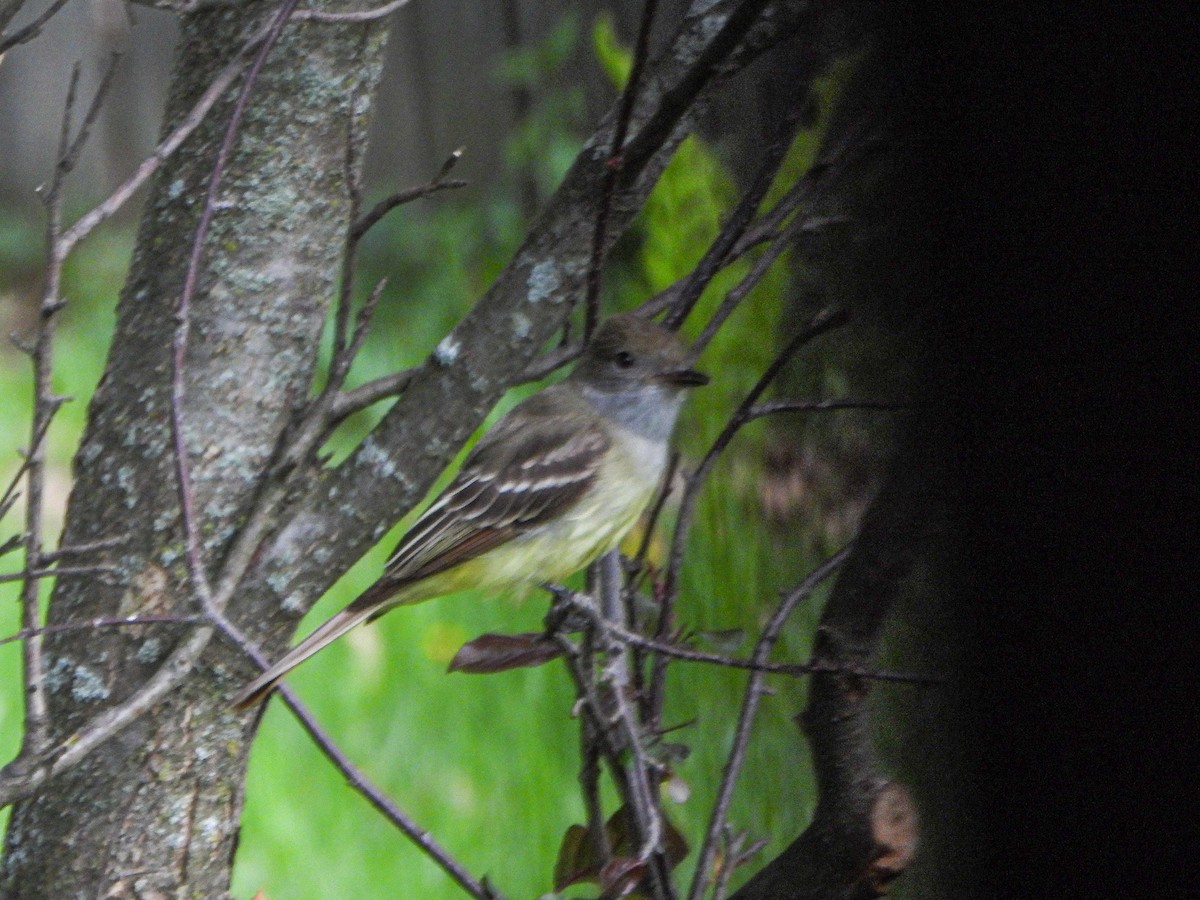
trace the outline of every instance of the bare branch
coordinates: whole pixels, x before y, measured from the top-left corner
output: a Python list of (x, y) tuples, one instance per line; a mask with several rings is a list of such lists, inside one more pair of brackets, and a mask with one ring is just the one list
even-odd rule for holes
[(74, 140), (70, 142), (69, 146), (60, 151), (58, 166), (65, 175), (73, 170), (94, 126), (115, 77), (121, 56), (117, 52), (110, 55), (109, 63), (95, 93)]
[[(359, 769), (345, 754), (286, 683), (282, 683), (275, 689), (289, 710), (321, 751), (346, 778), (351, 787), (363, 796), (394, 825), (420, 848), (472, 896), (482, 900), (503, 900), (502, 896), (484, 881), (476, 880), (424, 829), (419, 826)], [(215, 607), (206, 612), (206, 619), (215, 622), (222, 635), (264, 671), (270, 666), (270, 660), (220, 609)]]
[[(669, 898), (674, 896), (662, 844), (665, 832), (662, 809), (659, 804), (657, 766), (650, 761), (642, 745), (639, 723), (630, 697), (631, 675), (631, 660), (625, 646), (605, 641), (605, 662), (601, 670), (601, 683), (613, 709), (612, 718), (620, 731), (622, 743), (628, 750), (624, 766), (630, 785), (626, 800), (633, 816), (641, 843), (637, 860), (647, 863), (649, 885), (655, 898)], [(597, 564), (597, 579), (601, 616), (606, 623), (618, 624), (623, 621), (621, 565), (618, 551), (610, 551)]]
[(0, 35), (0, 57), (10, 49), (33, 39), (39, 35), (45, 26), (65, 5), (68, 0), (54, 0), (49, 7), (30, 23), (9, 35)]
[[(0, 518), (7, 513), (18, 495), (17, 488), (28, 469), (35, 449), (39, 448), (52, 421), (52, 413), (62, 404), (57, 398), (52, 403), (49, 412), (35, 428), (32, 437), (30, 450), (21, 453), (22, 462), (11, 479), (4, 493), (0, 498)], [(30, 346), (30, 353), (32, 357), (34, 347)]]
[[(812, 823), (782, 854), (758, 872), (733, 896), (745, 900), (765, 900), (781, 897), (878, 896), (878, 884), (895, 876), (911, 856), (916, 824), (906, 792), (885, 778), (872, 745), (869, 723), (871, 693), (860, 679), (849, 675), (822, 674), (813, 678), (800, 724), (809, 740), (819, 796)], [(902, 448), (887, 480), (865, 514), (861, 531), (823, 610), (813, 646), (814, 657), (841, 664), (864, 664), (875, 654), (887, 620), (920, 557), (938, 542), (944, 523), (944, 485), (932, 474), (923, 435), (914, 435), (914, 442)]]
[(459, 148), (452, 153), (436, 177), (427, 183), (396, 192), (380, 201), (351, 226), (350, 233), (352, 240), (358, 241), (385, 216), (398, 207), (443, 190), (461, 188), (469, 185), (467, 181), (459, 179), (445, 179), (446, 175), (464, 152), (464, 148)]
[(563, 344), (548, 352), (534, 359), (519, 377), (516, 384), (521, 384), (540, 380), (565, 365), (575, 360), (583, 351), (583, 343), (575, 342)]
[(82, 622), (73, 622), (45, 625), (35, 629), (23, 629), (12, 635), (0, 639), (0, 645), (36, 636), (111, 627), (130, 627), (159, 624), (208, 625), (208, 618), (197, 616), (152, 615), (145, 616), (134, 615), (125, 617), (98, 617)]
[(66, 258), (77, 243), (86, 237), (99, 225), (115, 214), (199, 126), (217, 101), (241, 75), (247, 64), (249, 55), (265, 38), (267, 33), (265, 28), (247, 40), (238, 53), (218, 74), (177, 127), (159, 143), (153, 152), (143, 160), (134, 173), (99, 205), (83, 216), (61, 234), (57, 251), (61, 258)]
[(582, 343), (586, 344), (590, 340), (598, 319), (602, 271), (607, 237), (608, 224), (619, 173), (623, 166), (622, 154), (647, 55), (649, 38), (657, 8), (657, 0), (644, 0), (630, 73), (619, 100), (609, 154), (600, 180), (598, 201), (591, 247), (591, 253), (586, 280), (584, 324)]
[[(706, 885), (717, 840), (724, 827), (734, 788), (742, 767), (759, 700), (762, 696), (764, 675), (763, 671), (754, 671), (750, 676), (735, 732), (734, 742), (724, 766), (716, 803), (699, 853), (694, 877), (687, 900), (701, 900)], [(809, 598), (819, 585), (844, 563), (851, 549), (847, 547), (839, 551), (815, 569), (795, 588), (786, 594), (757, 642), (752, 659), (758, 666), (766, 663), (786, 621), (799, 603)]]
[(351, 390), (339, 393), (330, 406), (328, 421), (329, 425), (337, 424), (348, 416), (379, 401), (402, 393), (420, 369), (415, 367), (375, 379)]
[(783, 121), (777, 133), (764, 150), (763, 159), (750, 184), (744, 192), (718, 235), (694, 269), (684, 278), (660, 294), (663, 299), (655, 298), (650, 302), (660, 304), (668, 299), (662, 295), (669, 294), (670, 310), (663, 321), (667, 326), (678, 328), (686, 319), (691, 310), (715, 275), (730, 261), (731, 252), (746, 230), (773, 181), (797, 133), (805, 107), (797, 103)]
[(782, 253), (792, 245), (795, 237), (803, 225), (803, 220), (797, 217), (773, 239), (767, 249), (754, 263), (741, 281), (728, 292), (710, 318), (702, 332), (693, 343), (690, 351), (693, 356), (699, 355), (710, 342), (721, 326), (737, 307), (768, 272)]
[[(700, 489), (718, 457), (745, 422), (747, 413), (793, 355), (813, 339), (845, 323), (848, 316), (841, 310), (822, 310), (786, 344), (741, 403), (700, 463), (687, 477), (667, 564), (662, 604), (656, 638), (662, 641), (673, 627), (674, 608), (687, 531), (693, 516)], [(666, 663), (665, 659), (657, 658), (654, 666), (648, 702), (656, 720), (662, 706)]]
[(411, 0), (390, 0), (392, 1), (377, 7), (359, 11), (335, 12), (313, 9), (297, 10), (292, 17), (294, 21), (308, 21), (322, 23), (366, 23), (385, 18), (408, 4)]
[[(34, 377), (33, 416), (30, 447), (24, 465), (28, 496), (25, 511), (24, 545), (26, 570), (33, 574), (44, 568), (42, 553), (44, 500), (44, 447), (49, 426), (62, 401), (52, 391), (53, 357), (53, 338), (58, 315), (64, 304), (61, 296), (62, 258), (56, 253), (62, 217), (62, 192), (65, 180), (72, 170), (111, 82), (116, 62), (115, 58), (96, 92), (75, 139), (71, 139), (71, 121), (76, 101), (80, 75), (79, 63), (73, 67), (63, 111), (57, 156), (50, 185), (43, 198), (46, 210), (46, 270), (36, 334), (30, 354)], [(49, 721), (41, 637), (36, 635), (23, 643), (23, 682), (26, 701), (24, 734), (19, 758), (36, 759), (49, 747)], [(21, 591), (22, 629), (33, 630), (40, 626), (39, 578), (32, 575), (24, 578)]]
[(654, 653), (683, 661), (698, 662), (771, 674), (800, 677), (816, 674), (844, 674), (865, 680), (920, 685), (936, 685), (946, 683), (942, 676), (865, 667), (856, 663), (840, 663), (825, 659), (815, 659), (799, 663), (769, 663), (699, 650), (678, 644), (659, 641), (602, 618), (598, 613), (591, 599), (574, 591), (555, 587), (553, 592), (556, 599), (569, 605), (571, 609), (584, 614), (590, 622), (604, 631), (609, 639)]
[[(351, 787), (364, 796), (377, 810), (420, 848), (468, 893), (479, 900), (503, 900), (502, 895), (490, 886), (486, 880), (477, 880), (437, 842), (429, 832), (419, 826), (382, 791), (369, 780), (362, 771), (355, 766), (319, 724), (286, 683), (282, 683), (276, 689), (292, 713), (320, 750), (346, 778)], [(260, 656), (260, 664), (265, 669), (268, 661)]]
[[(115, 566), (103, 565), (95, 565), (91, 566), (60, 567), (50, 568), (28, 568), (19, 572), (7, 573), (0, 573), (0, 583), (28, 580), (36, 581), (45, 578), (56, 577), (87, 576), (101, 574), (110, 574), (116, 570)], [(25, 627), (33, 627), (33, 633), (40, 633), (40, 629), (30, 626)]]
[(913, 409), (913, 403), (905, 401), (885, 400), (829, 399), (827, 400), (781, 400), (771, 401), (750, 407), (744, 414), (746, 421), (781, 413), (796, 412), (825, 412), (853, 410), (904, 411)]
[(73, 545), (63, 546), (43, 552), (42, 556), (43, 562), (50, 562), (69, 557), (86, 555), (100, 550), (109, 549), (124, 544), (128, 539), (128, 535), (120, 535), (114, 537), (96, 540)]
[(466, 181), (445, 179), (465, 151), (460, 147), (451, 154), (431, 181), (393, 194), (378, 203), (365, 215), (360, 218), (361, 191), (352, 170), (353, 120), (351, 115), (347, 136), (347, 178), (351, 194), (350, 226), (347, 232), (335, 320), (333, 354), (329, 376), (321, 394), (306, 412), (305, 420), (300, 427), (301, 436), (284, 459), (284, 466), (296, 465), (301, 461), (296, 452), (301, 444), (308, 444), (307, 434), (325, 435), (335, 425), (354, 412), (401, 391), (408, 384), (416, 370), (395, 373), (375, 380), (354, 391), (342, 393), (341, 389), (364, 340), (374, 311), (381, 297), (384, 284), (380, 283), (360, 312), (353, 344), (348, 347), (346, 335), (359, 245), (366, 233), (395, 208), (441, 190), (466, 186)]

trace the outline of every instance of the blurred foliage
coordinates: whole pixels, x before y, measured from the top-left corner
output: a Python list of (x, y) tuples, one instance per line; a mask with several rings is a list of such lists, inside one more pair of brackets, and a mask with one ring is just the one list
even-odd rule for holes
[[(466, 594), (398, 612), (355, 632), (297, 670), (292, 683), (353, 759), (475, 874), (487, 874), (513, 899), (546, 893), (564, 833), (585, 818), (577, 783), (578, 739), (570, 682), (560, 663), (488, 676), (446, 675), (445, 667), (461, 643), (486, 631), (538, 631), (547, 605), (541, 596), (519, 599)], [(532, 92), (535, 103), (507, 142), (508, 169), (485, 198), (468, 189), (422, 201), (394, 213), (364, 241), (359, 296), (385, 274), (390, 281), (376, 324), (350, 380), (356, 384), (421, 360), (506, 264), (529, 223), (521, 192), (533, 184), (539, 197), (548, 196), (583, 142), (582, 96), (559, 75), (580, 59), (580, 21), (570, 14), (543, 41), (508, 55), (499, 76)], [(279, 705), (270, 704), (252, 755), (233, 895), (281, 900), (339, 897), (460, 897), (450, 880), (348, 788)], [(680, 616), (690, 628), (750, 635), (737, 652), (746, 653), (779, 596), (807, 567), (796, 542), (781, 544), (764, 524), (758, 497), (764, 429), (755, 422), (733, 444), (703, 492), (690, 542)], [(607, 310), (632, 306), (690, 271), (738, 195), (734, 176), (713, 147), (694, 136), (682, 144), (631, 231), (618, 245), (604, 281)], [(69, 481), (69, 460), (82, 429), (85, 405), (103, 366), (116, 300), (134, 235), (128, 230), (92, 238), (80, 248), (67, 271), (64, 294), (72, 301), (57, 344), (57, 389), (77, 398), (59, 418), (50, 443), (52, 502), (60, 511)], [(791, 718), (803, 704), (803, 683), (781, 679), (764, 703), (731, 814), (732, 823), (771, 838), (763, 860), (790, 841), (811, 815), (813, 791), (805, 786), (806, 750)], [(695, 849), (705, 826), (744, 691), (745, 674), (689, 664), (674, 664), (666, 723), (683, 725), (669, 740), (689, 745), (692, 753), (676, 770), (692, 789), (686, 803), (668, 803), (671, 817)], [(691, 459), (703, 452), (774, 352), (787, 267), (778, 265), (730, 320), (699, 363), (716, 377), (684, 413), (680, 448)], [(13, 472), (29, 414), (29, 374), (25, 359), (9, 349), (0, 354), (5, 400), (0, 409), (0, 474)], [(316, 605), (302, 631), (331, 614), (369, 584), (407, 522), (402, 522)], [(36, 264), (37, 234), (0, 222), (0, 272)], [(603, 17), (592, 28), (593, 53), (617, 86), (628, 72), (628, 53)], [(777, 650), (779, 658), (805, 658), (820, 604), (812, 603), (796, 613)], [(821, 112), (797, 139), (781, 180), (796, 177), (812, 160), (827, 118)], [(17, 690), (0, 691), (0, 756), (17, 749), (21, 713)], [(744, 262), (717, 278), (687, 325), (693, 335), (722, 295), (746, 273)], [(381, 404), (350, 419), (331, 447), (343, 455), (387, 407)], [(19, 678), (19, 648), (0, 646), (0, 683), (15, 686)], [(14, 585), (0, 586), (0, 633), (17, 628)], [(0, 273), (6, 321), (18, 302)], [(15, 513), (2, 524), (0, 539), (19, 527)], [(563, 896), (588, 896), (587, 888), (574, 887)]]

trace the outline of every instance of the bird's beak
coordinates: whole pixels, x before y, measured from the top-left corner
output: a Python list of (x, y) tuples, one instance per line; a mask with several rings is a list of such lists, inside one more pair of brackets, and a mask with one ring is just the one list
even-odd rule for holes
[(710, 380), (708, 375), (693, 369), (679, 369), (659, 373), (657, 378), (660, 382), (679, 387), (695, 387), (707, 384)]

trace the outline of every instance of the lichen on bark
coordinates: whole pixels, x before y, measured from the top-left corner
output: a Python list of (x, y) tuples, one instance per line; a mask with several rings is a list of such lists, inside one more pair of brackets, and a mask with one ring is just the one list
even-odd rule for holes
[[(243, 518), (294, 405), (309, 389), (350, 211), (345, 179), (345, 145), (349, 116), (361, 142), (369, 100), (379, 79), (384, 31), (380, 24), (295, 23), (287, 27), (258, 78), (217, 203), (195, 298), (185, 376), (185, 431), (206, 562), (213, 567)], [(13, 810), (0, 877), (0, 893), (7, 898), (124, 897), (220, 897), (226, 893), (241, 807), (245, 760), (254, 723), (224, 708), (225, 686), (245, 671), (232, 664), (237, 650), (213, 640), (196, 671), (149, 716), (142, 717)], [(150, 192), (104, 375), (90, 406), (63, 541), (73, 545), (119, 533), (127, 538), (106, 560), (117, 567), (112, 580), (60, 580), (48, 614), (51, 623), (130, 613), (196, 614), (186, 583), (177, 492), (170, 450), (170, 357), (176, 309), (201, 205), (233, 100), (232, 91), (161, 171)], [(176, 625), (66, 633), (46, 640), (53, 739), (61, 742), (105, 705), (116, 704), (138, 689), (184, 632)], [(169, 130), (275, 6), (253, 2), (207, 8), (185, 16), (164, 128)]]

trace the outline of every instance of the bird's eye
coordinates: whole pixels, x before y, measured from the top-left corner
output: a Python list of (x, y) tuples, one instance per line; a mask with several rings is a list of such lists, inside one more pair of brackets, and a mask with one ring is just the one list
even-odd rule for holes
[(630, 352), (622, 350), (614, 354), (614, 361), (619, 368), (626, 369), (630, 368), (635, 362), (634, 356)]

